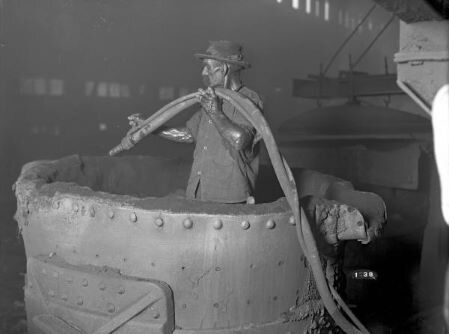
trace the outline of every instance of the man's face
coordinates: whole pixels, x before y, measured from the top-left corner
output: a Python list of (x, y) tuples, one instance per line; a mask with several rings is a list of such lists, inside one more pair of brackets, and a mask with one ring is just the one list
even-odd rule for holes
[(223, 64), (217, 61), (210, 59), (205, 59), (203, 62), (204, 68), (203, 66), (202, 75), (203, 81), (206, 86), (211, 87), (223, 86), (225, 77), (224, 74)]

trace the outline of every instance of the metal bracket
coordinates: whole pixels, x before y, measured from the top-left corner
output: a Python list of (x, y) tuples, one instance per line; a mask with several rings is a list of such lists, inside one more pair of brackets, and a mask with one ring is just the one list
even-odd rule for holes
[(411, 98), (426, 112), (428, 116), (431, 116), (431, 107), (424, 98), (420, 95), (405, 81), (397, 80), (397, 85)]
[(45, 306), (43, 315), (42, 309), (29, 315), (36, 326), (46, 334), (59, 334), (63, 333), (74, 334), (108, 334), (112, 333), (122, 326), (123, 333), (134, 333), (171, 334), (174, 328), (174, 310), (172, 293), (168, 285), (160, 281), (135, 278), (123, 275), (111, 268), (101, 268), (93, 266), (74, 266), (55, 256), (51, 258), (42, 256), (38, 258), (28, 258), (28, 282), (26, 297)]
[(416, 62), (416, 61), (420, 62), (429, 61), (449, 61), (449, 51), (420, 51), (418, 52), (404, 52), (396, 53), (393, 60), (397, 63)]

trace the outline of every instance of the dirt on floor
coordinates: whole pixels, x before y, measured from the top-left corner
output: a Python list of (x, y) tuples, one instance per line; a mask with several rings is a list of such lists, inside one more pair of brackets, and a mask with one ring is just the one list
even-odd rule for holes
[(23, 288), (25, 279), (26, 263), (23, 241), (13, 217), (16, 208), (15, 199), (12, 196), (10, 200), (1, 201), (0, 220), (1, 224), (0, 233), (0, 333), (5, 334), (26, 334), (27, 330)]

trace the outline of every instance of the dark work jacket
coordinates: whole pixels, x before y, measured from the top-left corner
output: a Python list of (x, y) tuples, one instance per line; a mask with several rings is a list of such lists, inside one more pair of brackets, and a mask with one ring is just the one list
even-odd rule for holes
[[(250, 130), (253, 134), (253, 142), (241, 151), (236, 150), (222, 137), (209, 117), (203, 110), (196, 112), (187, 123), (186, 126), (194, 137), (196, 144), (193, 162), (186, 192), (186, 198), (226, 203), (234, 203), (243, 202), (253, 194), (256, 179), (259, 167), (259, 143), (261, 136), (257, 133), (248, 120), (242, 115), (228, 102), (224, 101), (222, 108), (225, 115), (233, 122), (240, 126)], [(262, 111), (262, 102), (257, 93), (243, 86), (238, 92), (249, 99)]]

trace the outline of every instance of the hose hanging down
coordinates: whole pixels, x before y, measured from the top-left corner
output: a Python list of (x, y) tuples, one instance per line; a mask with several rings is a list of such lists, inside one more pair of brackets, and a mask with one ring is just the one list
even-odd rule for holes
[[(258, 108), (248, 99), (236, 92), (222, 88), (215, 89), (217, 95), (231, 104), (247, 119), (262, 136), (275, 172), (282, 189), (294, 215), (299, 244), (310, 265), (319, 293), (328, 312), (338, 326), (348, 334), (367, 334), (366, 330), (350, 311), (335, 291), (337, 301), (354, 321), (355, 326), (341, 313), (334, 300), (322, 268), (317, 247), (307, 219), (300, 205), (296, 185), (292, 173), (285, 160), (280, 153), (267, 122)], [(197, 93), (192, 93), (171, 102), (159, 110), (143, 122), (143, 124), (131, 130), (118, 146), (114, 147), (108, 154), (115, 155), (127, 149), (123, 142), (125, 140), (133, 145), (137, 143), (183, 110), (197, 103)]]

